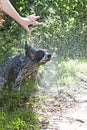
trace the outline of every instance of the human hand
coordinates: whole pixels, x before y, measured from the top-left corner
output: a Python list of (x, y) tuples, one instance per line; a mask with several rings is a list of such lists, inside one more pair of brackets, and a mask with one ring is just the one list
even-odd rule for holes
[(27, 32), (29, 34), (31, 34), (31, 32), (29, 28), (29, 25), (41, 25), (41, 23), (36, 21), (39, 17), (40, 19), (40, 16), (36, 16), (36, 14), (31, 14), (33, 15), (29, 15), (28, 17), (21, 17), (20, 24)]

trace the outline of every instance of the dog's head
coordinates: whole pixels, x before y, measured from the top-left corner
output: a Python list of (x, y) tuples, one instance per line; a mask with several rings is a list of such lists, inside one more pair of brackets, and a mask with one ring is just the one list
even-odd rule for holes
[(25, 52), (26, 56), (30, 58), (31, 60), (36, 62), (40, 64), (45, 64), (48, 60), (49, 62), (51, 58), (51, 54), (49, 53), (48, 52), (46, 49), (35, 49), (31, 47), (26, 44), (25, 45)]

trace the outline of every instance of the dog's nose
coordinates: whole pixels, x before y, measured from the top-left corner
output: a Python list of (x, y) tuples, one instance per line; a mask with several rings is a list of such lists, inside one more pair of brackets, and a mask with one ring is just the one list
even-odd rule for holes
[(48, 54), (47, 56), (50, 60), (51, 58), (51, 54)]

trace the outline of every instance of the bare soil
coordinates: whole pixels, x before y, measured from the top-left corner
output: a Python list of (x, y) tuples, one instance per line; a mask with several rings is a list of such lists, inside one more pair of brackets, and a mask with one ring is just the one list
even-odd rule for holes
[(67, 86), (57, 86), (51, 87), (51, 86), (47, 88), (39, 89), (37, 94), (38, 98), (36, 98), (36, 104), (35, 108), (37, 112), (40, 116), (39, 120), (41, 124), (41, 129), (39, 130), (87, 130), (87, 76), (85, 76), (85, 77), (80, 83), (72, 85)]

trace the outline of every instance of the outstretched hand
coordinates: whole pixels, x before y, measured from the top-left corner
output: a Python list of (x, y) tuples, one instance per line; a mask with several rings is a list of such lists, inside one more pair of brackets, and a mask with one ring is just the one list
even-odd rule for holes
[(31, 14), (33, 15), (29, 15), (28, 17), (21, 17), (21, 19), (20, 23), (23, 28), (27, 31), (27, 33), (31, 34), (31, 32), (29, 28), (29, 25), (41, 25), (41, 23), (36, 21), (39, 17), (40, 19), (40, 16), (36, 16), (36, 14)]
[(28, 34), (31, 34), (31, 32), (29, 28), (29, 25), (39, 25), (42, 23), (37, 22), (37, 19), (41, 16), (36, 16), (36, 14), (29, 15), (28, 17), (21, 17), (19, 14), (15, 9), (12, 4), (11, 4), (9, 0), (0, 0), (0, 9), (2, 9), (2, 11), (3, 11), (16, 21), (26, 30)]

